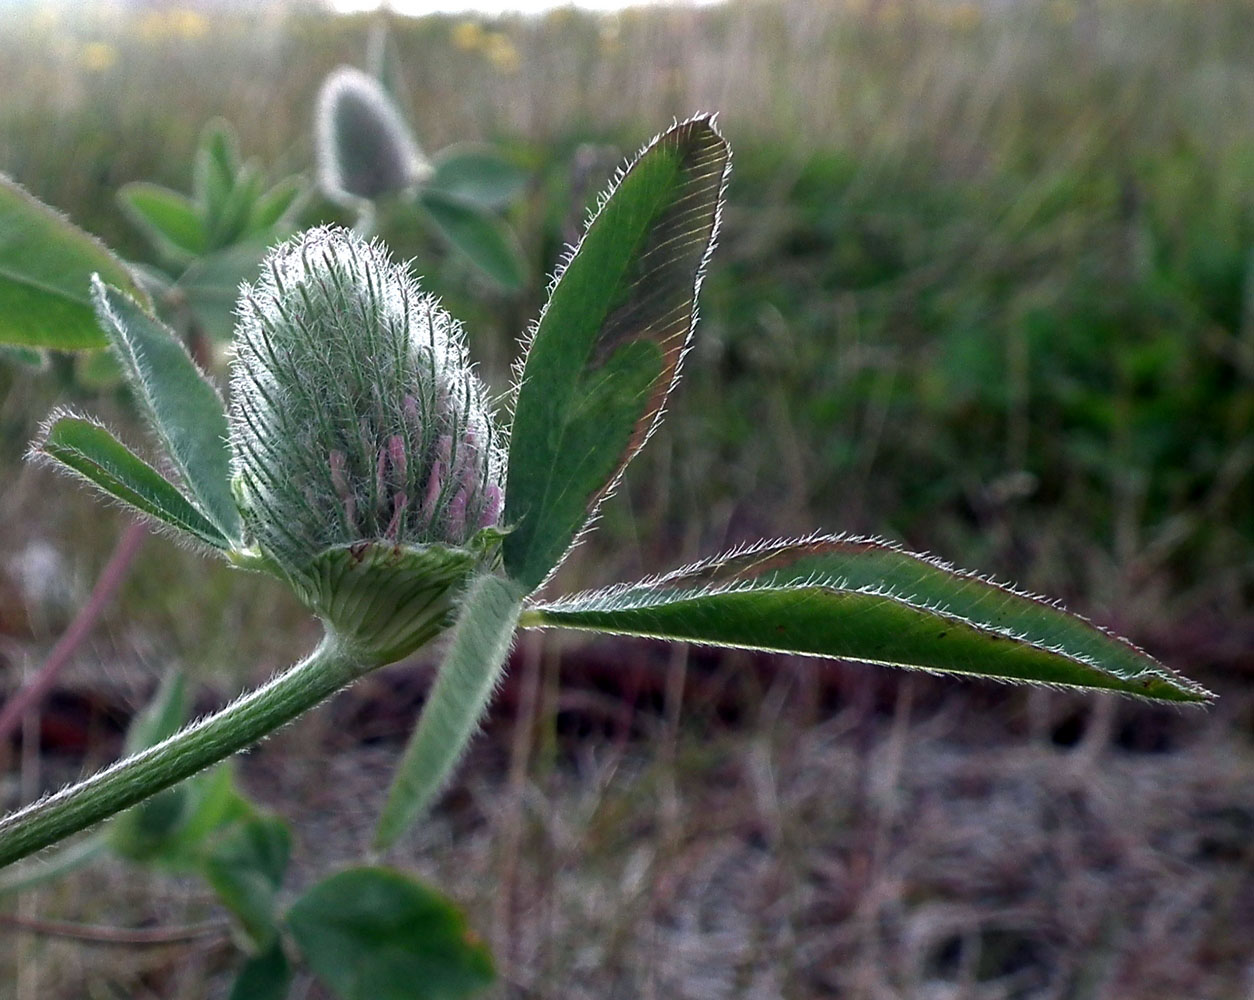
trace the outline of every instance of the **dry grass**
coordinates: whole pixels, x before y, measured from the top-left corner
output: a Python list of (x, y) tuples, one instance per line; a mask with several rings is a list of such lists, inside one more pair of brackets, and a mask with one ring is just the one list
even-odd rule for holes
[[(501, 984), (492, 996), (548, 998), (923, 998), (1156, 1000), (1163, 997), (1240, 998), (1254, 985), (1248, 930), (1254, 920), (1254, 749), (1233, 739), (1232, 724), (1254, 708), (1238, 694), (1209, 717), (1059, 695), (993, 695), (985, 688), (898, 677), (871, 685), (866, 671), (798, 662), (781, 673), (751, 716), (732, 728), (713, 721), (700, 703), (677, 733), (656, 713), (635, 714), (632, 738), (552, 738), (543, 678), (557, 649), (532, 642), (520, 657), (522, 716), (500, 713), (437, 814), (388, 859), (416, 870), (462, 902), (498, 957)], [(383, 678), (282, 734), (242, 765), (247, 787), (294, 822), (299, 837), (291, 889), (361, 857), (394, 759), (394, 745), (363, 745), (355, 721), (388, 708)], [(125, 996), (194, 1000), (225, 995), (223, 946), (120, 950), (42, 941), (21, 943), (22, 965), (41, 998)], [(106, 864), (44, 892), (37, 911), (118, 924), (188, 925), (215, 915), (203, 889)], [(804, 676), (833, 670), (848, 691), (844, 706), (808, 727)], [(614, 653), (654, 663), (653, 647), (635, 643)], [(541, 679), (535, 700), (525, 696), (528, 676)]]

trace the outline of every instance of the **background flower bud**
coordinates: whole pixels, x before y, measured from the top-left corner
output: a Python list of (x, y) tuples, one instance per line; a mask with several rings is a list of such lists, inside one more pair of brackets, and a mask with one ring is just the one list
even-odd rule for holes
[(327, 196), (340, 203), (374, 199), (406, 190), (426, 180), (433, 171), (408, 126), (383, 87), (371, 76), (349, 67), (338, 67), (325, 81), (318, 96), (316, 124), (316, 147), (319, 185)]
[(486, 405), (484, 387), (470, 369), (461, 328), (381, 246), (334, 226), (310, 230), (271, 251), (257, 284), (242, 289), (232, 371), (231, 435), (236, 493), (251, 540), (290, 575), (302, 575), (320, 553), (333, 547), (373, 541), (396, 547), (435, 544), (463, 548), (478, 531), (496, 524), (501, 512), (504, 453), (503, 437)]

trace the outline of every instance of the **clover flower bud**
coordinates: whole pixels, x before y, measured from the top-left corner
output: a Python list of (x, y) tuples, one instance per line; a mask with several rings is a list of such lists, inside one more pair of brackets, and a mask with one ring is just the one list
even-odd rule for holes
[(358, 563), (399, 565), (400, 555), (432, 547), (462, 552), (453, 562), (469, 566), (481, 532), (496, 525), (502, 509), (505, 450), (482, 384), (470, 367), (461, 328), (378, 243), (366, 241), (342, 228), (325, 227), (305, 232), (270, 252), (258, 283), (242, 288), (232, 367), (231, 441), (235, 492), (250, 542), (286, 574), (313, 608), (324, 614), (339, 598), (327, 589), (331, 565), (347, 550)]
[(361, 71), (348, 67), (339, 67), (328, 76), (318, 95), (316, 122), (316, 145), (319, 185), (327, 196), (343, 205), (401, 192), (420, 184), (431, 176), (433, 170), (392, 99), (377, 81)]

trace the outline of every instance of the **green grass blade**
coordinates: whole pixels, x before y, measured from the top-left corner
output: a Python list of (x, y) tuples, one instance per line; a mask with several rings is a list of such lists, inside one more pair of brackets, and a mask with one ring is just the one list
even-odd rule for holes
[(934, 671), (1070, 687), (1099, 688), (1165, 701), (1206, 702), (1213, 697), (1204, 689), (1170, 670), (1131, 644), (1049, 603), (878, 541), (857, 538), (817, 537), (801, 541), (765, 544), (688, 567), (656, 579), (568, 597), (526, 611), (522, 626), (553, 625), (737, 647), (842, 658)]
[(162, 253), (169, 257), (184, 260), (204, 252), (207, 244), (207, 236), (204, 225), (193, 202), (183, 194), (153, 183), (135, 182), (123, 186), (118, 193), (118, 200), (126, 214), (140, 227)]
[(376, 830), (376, 847), (383, 848), (393, 843), (420, 815), (450, 775), (468, 743), (495, 688), (507, 657), (524, 595), (514, 582), (485, 574), (472, 583), (466, 595), (445, 658), (415, 730), (399, 764)]
[(230, 541), (170, 482), (116, 439), (108, 430), (93, 421), (64, 414), (54, 414), (47, 424), (42, 440), (36, 445), (35, 454), (53, 459), (106, 493), (146, 515), (192, 536), (201, 542), (222, 550), (231, 548)]
[(504, 542), (505, 565), (511, 576), (531, 588), (539, 586), (559, 564), (654, 427), (676, 378), (692, 330), (704, 266), (717, 231), (721, 199), (731, 152), (709, 118), (697, 118), (674, 127), (650, 144), (612, 188), (554, 285), (527, 353), (515, 406), (507, 484), (505, 522), (514, 529)]
[(503, 221), (472, 204), (439, 191), (427, 189), (420, 194), (421, 204), (444, 237), (473, 263), (504, 288), (514, 291), (522, 286), (526, 277), (526, 269), (516, 237)]
[(242, 527), (229, 485), (228, 425), (222, 402), (214, 386), (205, 378), (174, 334), (133, 300), (97, 279), (94, 284), (94, 299), (100, 319), (147, 416), (191, 492), (220, 533), (232, 541), (239, 540)]
[(94, 316), (90, 295), (91, 277), (95, 272), (111, 283), (144, 300), (125, 265), (93, 237), (76, 227), (58, 212), (34, 198), (10, 179), (0, 174), (0, 343), (65, 350), (96, 349), (108, 344)]
[(109, 832), (107, 828), (72, 842), (68, 846), (45, 852), (25, 864), (11, 867), (0, 872), (0, 899), (11, 894), (28, 891), (41, 885), (57, 881), (72, 872), (93, 862), (109, 849)]

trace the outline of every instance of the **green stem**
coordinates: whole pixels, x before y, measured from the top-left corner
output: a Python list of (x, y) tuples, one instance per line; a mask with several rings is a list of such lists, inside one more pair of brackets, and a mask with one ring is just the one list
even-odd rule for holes
[(377, 665), (346, 645), (330, 632), (316, 650), (304, 660), (214, 714), (191, 725), (160, 744), (123, 759), (98, 774), (28, 806), (0, 821), (0, 868), (113, 815), (252, 744), (315, 705)]

